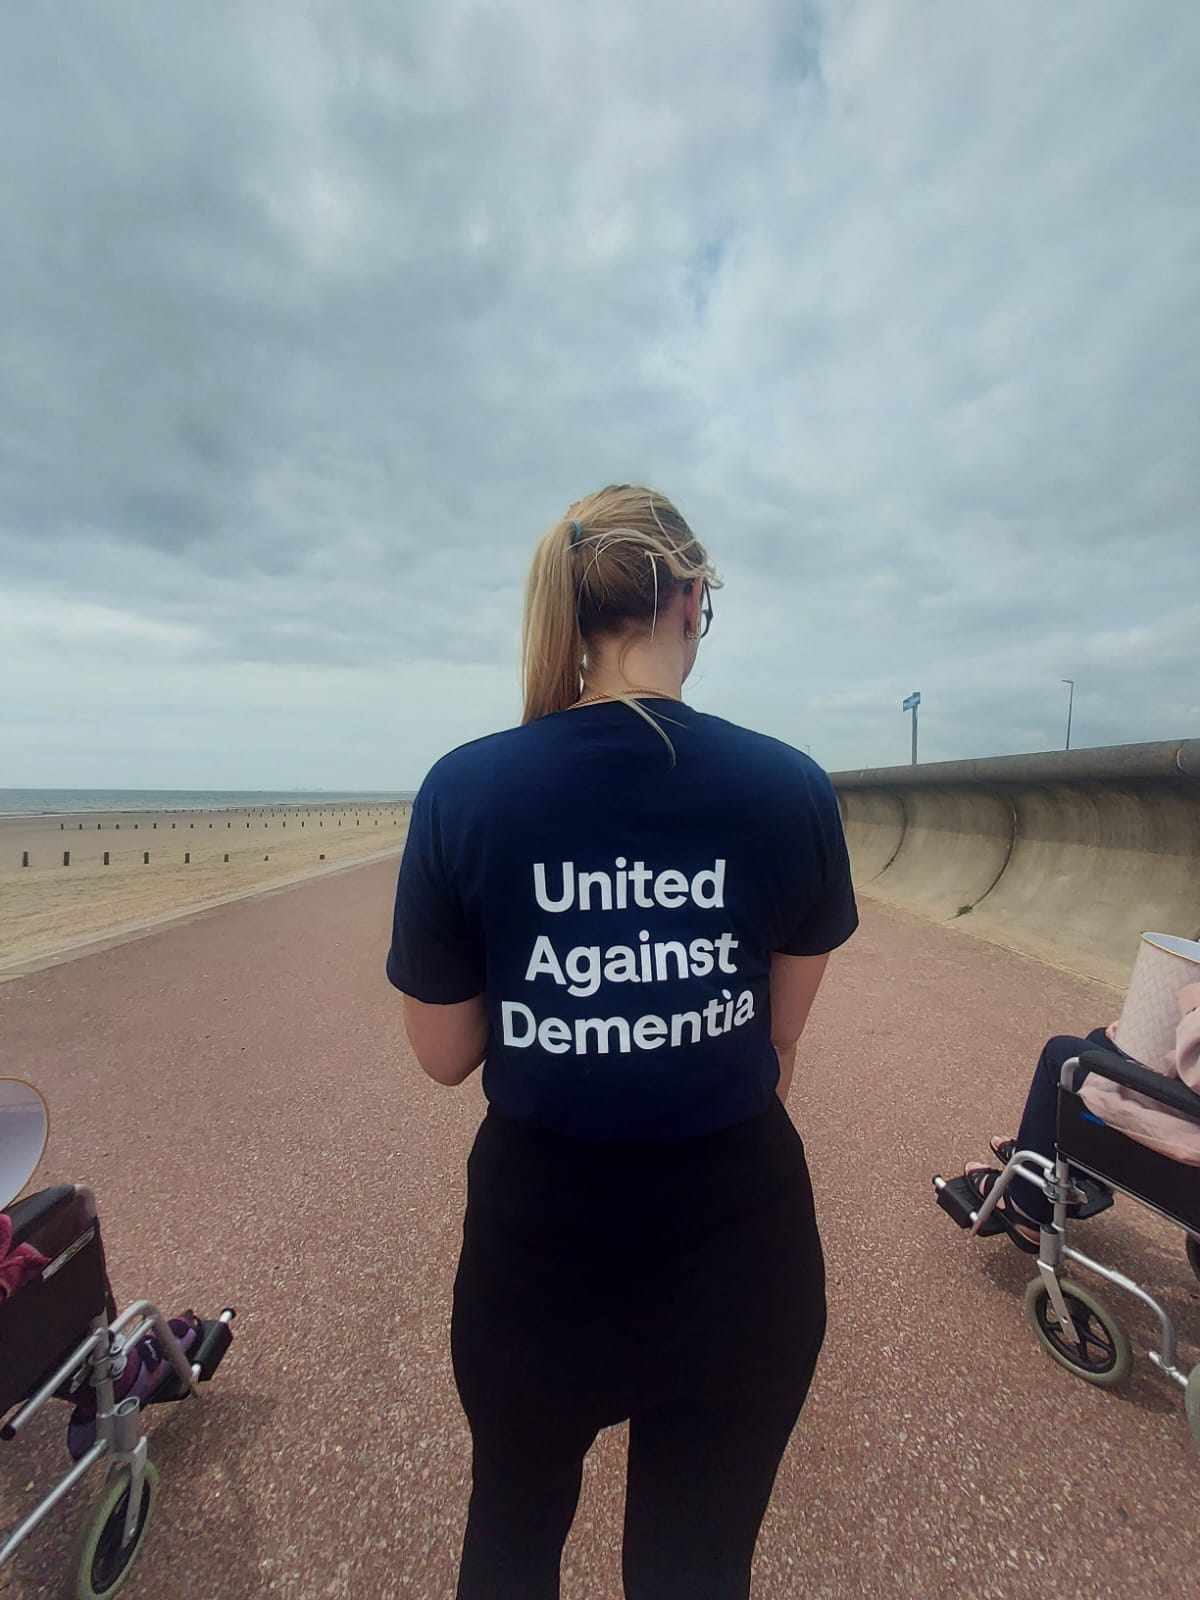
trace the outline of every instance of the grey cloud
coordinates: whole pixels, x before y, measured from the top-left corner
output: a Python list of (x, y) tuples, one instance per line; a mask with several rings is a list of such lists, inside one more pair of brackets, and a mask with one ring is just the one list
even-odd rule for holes
[[(65, 614), (60, 642), (14, 625), (6, 675), (58, 720), (42, 770), (36, 716), (0, 721), (20, 782), (71, 782), (69, 722), (77, 717), (78, 782), (268, 781), (240, 705), (273, 705), (279, 760), (313, 764), (313, 781), (412, 785), (447, 742), (513, 718), (521, 583), (534, 538), (579, 494), (608, 481), (647, 480), (674, 496), (728, 579), (693, 693), (697, 703), (804, 744), (831, 767), (905, 759), (901, 695), (923, 688), (926, 755), (972, 755), (1057, 742), (1062, 674), (1077, 676), (1078, 737), (1092, 743), (1195, 732), (1193, 633), (1200, 314), (1196, 12), (1179, 4), (1156, 32), (1135, 3), (1049, 12), (1030, 3), (971, 15), (948, 0), (907, 16), (883, 5), (752, 3), (735, 11), (620, 5), (585, 15), (541, 2), (410, 11), (359, 0), (320, 14), (241, 6), (15, 14), (0, 70), (0, 134), (9, 155), (0, 237), (0, 593), (15, 617)], [(151, 774), (135, 763), (168, 704), (188, 727)], [(86, 732), (100, 708), (114, 730), (112, 771)], [(342, 729), (313, 695), (353, 694)], [(380, 765), (351, 771), (367, 749), (380, 730)]]

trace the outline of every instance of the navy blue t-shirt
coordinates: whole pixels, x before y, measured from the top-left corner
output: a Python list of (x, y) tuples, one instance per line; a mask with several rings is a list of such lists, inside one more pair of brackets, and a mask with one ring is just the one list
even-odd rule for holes
[(434, 764), (415, 801), (399, 876), (387, 976), (398, 989), (426, 1003), (455, 1003), (486, 993), (491, 1032), (482, 1076), (485, 1095), (503, 1114), (585, 1139), (669, 1140), (709, 1133), (767, 1111), (780, 1073), (770, 1031), (770, 954), (821, 955), (848, 940), (858, 922), (837, 798), (819, 765), (789, 745), (669, 700), (642, 699), (676, 747), (675, 765), (661, 736), (627, 705), (610, 701), (563, 712), (463, 745)]

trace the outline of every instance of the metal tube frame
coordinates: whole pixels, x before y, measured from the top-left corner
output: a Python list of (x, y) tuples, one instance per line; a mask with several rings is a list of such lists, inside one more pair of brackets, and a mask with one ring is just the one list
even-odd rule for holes
[[(127, 1352), (153, 1329), (176, 1375), (191, 1396), (197, 1394), (201, 1367), (191, 1363), (166, 1319), (148, 1299), (134, 1302), (110, 1324), (102, 1315), (94, 1320), (90, 1334), (6, 1423), (4, 1437), (11, 1440), (37, 1415), (65, 1381), (86, 1364), (97, 1396), (96, 1441), (0, 1546), (0, 1566), (4, 1565), (41, 1521), (102, 1458), (110, 1458), (109, 1478), (124, 1469), (129, 1473), (129, 1490), (121, 1547), (132, 1541), (139, 1523), (148, 1444), (139, 1427), (140, 1402), (134, 1395), (116, 1403), (113, 1380), (123, 1371)], [(219, 1320), (228, 1321), (232, 1314), (224, 1311)]]
[[(1067, 1206), (1079, 1193), (1070, 1178), (1070, 1165), (1083, 1166), (1058, 1153), (1054, 1162), (1034, 1150), (1015, 1151), (989, 1191), (978, 1213), (971, 1212), (971, 1236), (976, 1236), (1016, 1177), (1024, 1178), (1039, 1187), (1053, 1205), (1053, 1222), (1041, 1225), (1037, 1267), (1056, 1315), (1070, 1340), (1077, 1345), (1081, 1342), (1063, 1297), (1058, 1274), (1066, 1258), (1135, 1297), (1155, 1314), (1158, 1322), (1160, 1349), (1148, 1352), (1151, 1362), (1181, 1387), (1187, 1388), (1188, 1375), (1176, 1366), (1177, 1340), (1173, 1323), (1167, 1310), (1149, 1293), (1124, 1274), (1108, 1268), (1066, 1244)], [(1080, 1058), (1072, 1056), (1062, 1067), (1059, 1086), (1074, 1093), (1074, 1073)], [(1178, 1227), (1182, 1225), (1159, 1210), (1159, 1214)], [(1101, 1182), (1110, 1183), (1102, 1174), (1094, 1174)]]

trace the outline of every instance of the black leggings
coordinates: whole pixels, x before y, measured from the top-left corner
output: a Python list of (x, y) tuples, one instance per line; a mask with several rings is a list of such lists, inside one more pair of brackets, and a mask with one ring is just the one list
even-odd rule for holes
[(806, 1395), (825, 1329), (824, 1269), (803, 1145), (782, 1104), (774, 1097), (769, 1112), (731, 1129), (667, 1145), (598, 1144), (523, 1127), (489, 1108), (468, 1162), (468, 1199), (452, 1317), (453, 1368), (473, 1439), (473, 1485), (458, 1582), (457, 1600), (558, 1600), (561, 1550), (577, 1508), (584, 1457), (601, 1428), (630, 1420), (622, 1573), (627, 1600), (742, 1600), (749, 1595), (751, 1559), (780, 1460)]

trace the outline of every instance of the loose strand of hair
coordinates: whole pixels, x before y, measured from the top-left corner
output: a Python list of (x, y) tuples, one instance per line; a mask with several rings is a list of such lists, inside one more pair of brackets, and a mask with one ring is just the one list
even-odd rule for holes
[[(670, 753), (670, 764), (673, 768), (677, 763), (677, 752), (669, 736), (661, 726), (657, 716), (650, 712), (632, 696), (623, 694), (618, 695), (614, 694), (611, 699), (627, 706), (651, 726), (663, 740)], [(677, 719), (664, 717), (664, 720), (674, 721), (679, 726), (686, 726)]]

